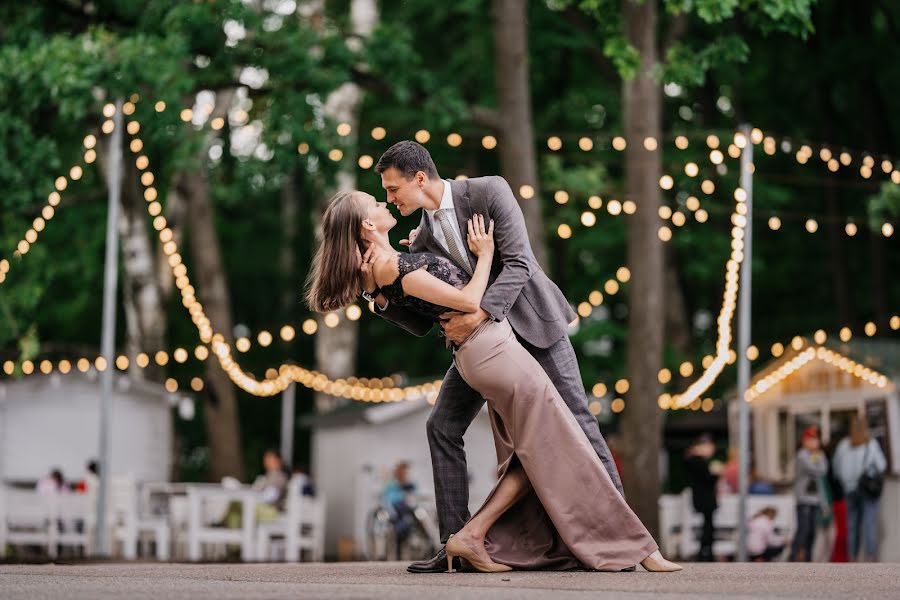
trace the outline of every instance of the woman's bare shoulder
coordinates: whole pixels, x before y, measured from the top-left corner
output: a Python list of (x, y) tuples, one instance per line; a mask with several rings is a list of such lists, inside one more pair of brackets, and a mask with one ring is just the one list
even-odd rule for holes
[(376, 282), (379, 287), (383, 287), (389, 285), (394, 282), (399, 275), (399, 254), (393, 254), (387, 256), (381, 257), (373, 263), (373, 272)]

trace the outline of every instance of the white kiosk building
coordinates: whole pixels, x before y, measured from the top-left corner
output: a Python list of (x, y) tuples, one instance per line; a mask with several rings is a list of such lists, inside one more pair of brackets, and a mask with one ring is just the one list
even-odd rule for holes
[[(865, 415), (871, 435), (880, 443), (889, 464), (882, 498), (879, 558), (883, 561), (900, 561), (900, 422), (900, 400), (897, 377), (900, 372), (900, 342), (889, 340), (862, 340), (846, 343), (819, 345), (799, 338), (778, 357), (757, 371), (752, 378), (748, 392), (751, 414), (751, 466), (760, 478), (779, 484), (790, 484), (794, 477), (794, 458), (804, 428), (813, 425), (819, 428), (826, 448), (832, 446), (848, 435), (851, 416)], [(737, 439), (738, 402), (732, 393), (729, 404), (729, 433), (732, 440)]]

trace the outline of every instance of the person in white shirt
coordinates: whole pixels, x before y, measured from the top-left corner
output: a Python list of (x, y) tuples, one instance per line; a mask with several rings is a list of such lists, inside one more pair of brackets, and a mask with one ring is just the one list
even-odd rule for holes
[(63, 493), (66, 489), (64, 478), (60, 469), (53, 469), (49, 474), (39, 480), (38, 481), (35, 488), (38, 493), (44, 495), (49, 495)]
[(834, 457), (834, 472), (845, 493), (848, 513), (847, 538), (849, 561), (856, 561), (861, 544), (864, 548), (865, 560), (870, 562), (876, 560), (878, 544), (879, 510), (880, 498), (859, 487), (860, 478), (865, 474), (870, 476), (881, 477), (887, 468), (887, 460), (878, 442), (870, 437), (867, 425), (864, 419), (855, 415), (851, 422), (850, 435), (838, 444)]
[(748, 523), (746, 545), (748, 557), (753, 561), (768, 562), (776, 558), (783, 552), (785, 545), (785, 539), (775, 531), (775, 518), (778, 510), (772, 506), (768, 506), (759, 511)]

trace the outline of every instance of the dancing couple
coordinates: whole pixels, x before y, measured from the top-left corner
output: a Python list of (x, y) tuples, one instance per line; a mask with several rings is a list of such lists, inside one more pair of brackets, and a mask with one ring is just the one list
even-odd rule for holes
[[(412, 563), (407, 570), (416, 573), (453, 571), (465, 565), (480, 571), (592, 569), (603, 571), (632, 570), (637, 563), (650, 571), (678, 571), (682, 567), (663, 558), (651, 535), (626, 503), (617, 469), (594, 417), (589, 412), (575, 353), (567, 334), (567, 325), (576, 317), (564, 295), (542, 270), (533, 255), (521, 210), (505, 179), (495, 176), (443, 181), (427, 149), (412, 141), (402, 141), (389, 148), (375, 165), (388, 199), (404, 217), (422, 208), (421, 224), (402, 243), (410, 252), (400, 252), (392, 246), (388, 235), (397, 222), (385, 203), (361, 191), (339, 193), (331, 200), (322, 220), (322, 237), (307, 283), (307, 303), (316, 312), (330, 312), (350, 305), (362, 293), (379, 315), (417, 336), (425, 336), (438, 322), (454, 355), (427, 423), (440, 531), (445, 546), (430, 560)], [(498, 481), (479, 510), (469, 516), (467, 471), (463, 434), (487, 400), (498, 461)]]

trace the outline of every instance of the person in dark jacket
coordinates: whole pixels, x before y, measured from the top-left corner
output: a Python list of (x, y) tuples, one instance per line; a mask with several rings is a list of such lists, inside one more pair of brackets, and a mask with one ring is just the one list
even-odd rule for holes
[(716, 449), (710, 434), (701, 434), (689, 447), (686, 454), (685, 464), (688, 483), (692, 491), (692, 498), (694, 509), (703, 516), (703, 524), (700, 537), (700, 550), (697, 557), (698, 561), (710, 562), (714, 559), (712, 549), (714, 533), (713, 522), (713, 515), (717, 507), (716, 486), (718, 479), (718, 474), (713, 472), (720, 469), (711, 468), (711, 460)]

